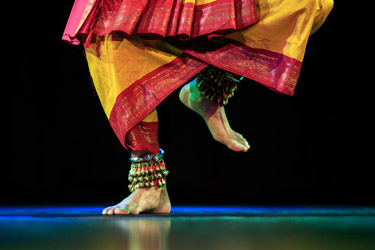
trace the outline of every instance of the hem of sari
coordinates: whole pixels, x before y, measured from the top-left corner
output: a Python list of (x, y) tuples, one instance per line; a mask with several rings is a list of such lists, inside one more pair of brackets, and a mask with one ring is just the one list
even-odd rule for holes
[(140, 152), (144, 151), (149, 152), (156, 154), (159, 153), (160, 149), (158, 139), (158, 122), (144, 122), (143, 120), (127, 132), (125, 140), (125, 145), (129, 148), (131, 152)]
[(302, 62), (295, 59), (276, 52), (269, 51), (264, 49), (252, 48), (247, 45), (232, 41), (232, 42), (214, 51), (199, 52), (191, 50), (184, 50), (184, 52), (202, 61), (222, 69), (245, 77), (256, 81), (267, 87), (277, 93), (289, 95), (293, 95), (297, 84), (300, 72), (302, 66)]
[(109, 120), (111, 126), (122, 145), (129, 151), (125, 141), (128, 131), (138, 124), (145, 117), (152, 111), (168, 96), (175, 90), (190, 79), (205, 67), (208, 65), (200, 60), (193, 59), (188, 55), (178, 57), (171, 62), (162, 66), (133, 83), (132, 85), (117, 96), (116, 101), (110, 115)]

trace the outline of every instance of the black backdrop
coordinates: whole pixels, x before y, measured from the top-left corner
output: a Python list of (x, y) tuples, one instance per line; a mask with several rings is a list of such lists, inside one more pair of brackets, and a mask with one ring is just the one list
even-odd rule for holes
[[(309, 41), (297, 89), (293, 97), (279, 95), (252, 81), (243, 82), (226, 109), (233, 128), (243, 134), (253, 147), (246, 153), (232, 152), (212, 139), (202, 119), (179, 103), (177, 90), (158, 107), (160, 126), (159, 134), (161, 147), (166, 151), (165, 160), (171, 173), (168, 179), (168, 189), (173, 203), (220, 204), (374, 204), (372, 177), (370, 173), (370, 164), (365, 161), (370, 116), (367, 112), (366, 88), (359, 79), (360, 72), (356, 70), (358, 50), (353, 50), (350, 34), (357, 28), (347, 13), (354, 12), (339, 1), (324, 25)], [(60, 40), (65, 24), (74, 1), (70, 0), (17, 6), (21, 19), (14, 20), (13, 30), (7, 40), (10, 56), (11, 67), (8, 73), (12, 88), (10, 122), (10, 137), (11, 152), (2, 168), (1, 181), (1, 204), (35, 204), (110, 203), (117, 202), (127, 196), (128, 153), (123, 149), (111, 129), (93, 88), (83, 53), (80, 47), (65, 44)]]

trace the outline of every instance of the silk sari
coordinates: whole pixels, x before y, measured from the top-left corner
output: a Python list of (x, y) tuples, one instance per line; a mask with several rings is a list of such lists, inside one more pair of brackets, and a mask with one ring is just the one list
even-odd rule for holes
[(166, 0), (125, 0), (107, 0), (101, 1), (83, 0), (87, 5), (76, 2), (62, 39), (75, 45), (81, 41), (85, 43), (86, 54), (92, 78), (105, 112), (113, 129), (123, 146), (128, 149), (126, 138), (129, 131), (143, 120), (152, 117), (151, 122), (157, 121), (157, 116), (151, 115), (159, 103), (180, 86), (188, 81), (209, 64), (233, 73), (252, 79), (281, 94), (293, 95), (298, 79), (308, 39), (323, 23), (334, 5), (332, 0)]

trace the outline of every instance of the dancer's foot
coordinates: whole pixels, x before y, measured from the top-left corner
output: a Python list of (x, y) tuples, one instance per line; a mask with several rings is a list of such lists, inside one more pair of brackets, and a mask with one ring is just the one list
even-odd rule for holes
[(250, 146), (246, 139), (240, 134), (232, 130), (230, 126), (223, 106), (221, 106), (216, 103), (209, 101), (200, 94), (200, 92), (196, 86), (196, 79), (182, 88), (179, 95), (180, 99), (183, 104), (203, 117), (214, 139), (219, 142), (225, 145), (229, 148), (235, 151), (241, 151), (246, 152), (250, 147)]
[(139, 188), (118, 204), (117, 205), (108, 207), (104, 209), (102, 213), (103, 215), (124, 214), (154, 213), (155, 214), (168, 214), (171, 209), (171, 205), (166, 187)]

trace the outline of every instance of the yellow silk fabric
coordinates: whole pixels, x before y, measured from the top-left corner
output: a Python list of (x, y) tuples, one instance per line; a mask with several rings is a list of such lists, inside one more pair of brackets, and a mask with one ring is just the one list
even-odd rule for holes
[[(111, 34), (104, 37), (93, 37), (92, 42), (86, 50), (86, 55), (91, 75), (97, 92), (102, 104), (104, 110), (108, 118), (115, 103), (117, 96), (139, 79), (163, 65), (169, 63), (183, 52), (173, 47), (162, 41), (152, 40), (143, 40), (136, 36), (126, 39), (118, 39), (115, 34)], [(155, 120), (155, 114), (150, 117), (151, 121)]]
[(153, 111), (142, 120), (142, 122), (158, 122), (158, 117), (156, 109), (153, 110)]
[(276, 52), (295, 59), (299, 61), (303, 60), (306, 46), (309, 36), (317, 30), (321, 26), (333, 7), (333, 0), (258, 0), (257, 7), (258, 16), (260, 21), (251, 27), (247, 29), (230, 34), (227, 37), (245, 44), (252, 48), (263, 49), (273, 52)]
[[(130, 87), (133, 83), (162, 66), (168, 64), (182, 54), (182, 51), (161, 40), (147, 40), (134, 36), (125, 39), (115, 34), (104, 36), (93, 36), (86, 50), (87, 59), (94, 84), (108, 119), (120, 93)], [(243, 30), (232, 33), (226, 37), (237, 41), (255, 49), (262, 49), (279, 53), (302, 62), (308, 38), (314, 32), (321, 26), (331, 10), (333, 5), (333, 0), (257, 0), (257, 9), (259, 22), (252, 26)], [(145, 117), (146, 121), (157, 121), (156, 111)], [(195, 4), (213, 2), (210, 0), (194, 0)]]

